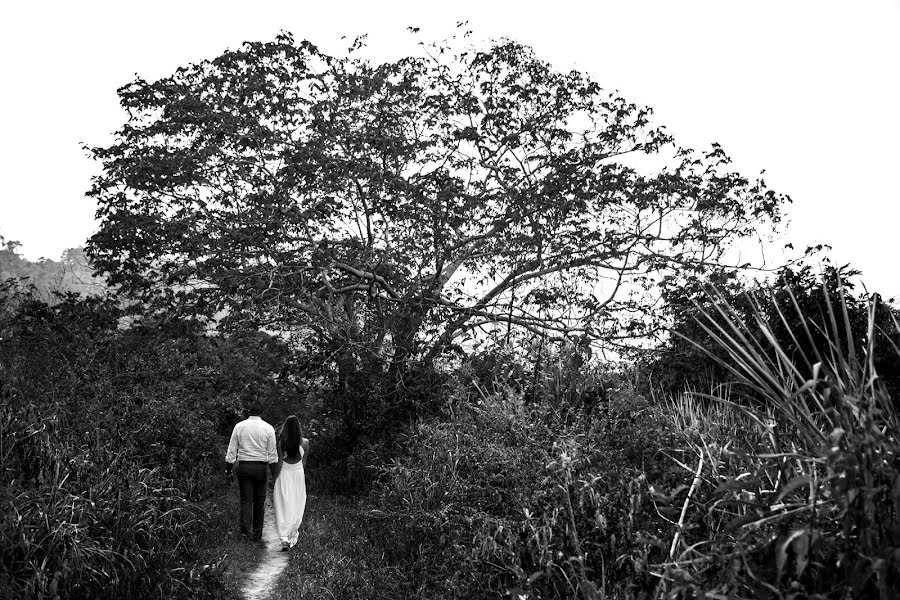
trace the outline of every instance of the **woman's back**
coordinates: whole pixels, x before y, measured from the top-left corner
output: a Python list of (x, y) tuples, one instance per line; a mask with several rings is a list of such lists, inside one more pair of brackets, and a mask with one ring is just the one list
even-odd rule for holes
[(295, 544), (299, 535), (298, 531), (303, 519), (306, 502), (306, 490), (304, 462), (308, 451), (309, 440), (295, 433), (288, 433), (279, 440), (279, 454), (283, 461), (273, 489), (273, 499), (275, 510), (276, 529), (282, 542), (282, 550), (286, 550)]
[(289, 464), (295, 464), (303, 459), (308, 442), (302, 435), (302, 428), (296, 415), (290, 415), (285, 421), (281, 428), (278, 443), (279, 455), (283, 460)]
[(301, 438), (300, 443), (293, 447), (288, 447), (283, 438), (280, 442), (280, 453), (282, 456), (285, 463), (294, 464), (301, 462), (305, 456), (306, 451), (309, 441), (305, 438)]

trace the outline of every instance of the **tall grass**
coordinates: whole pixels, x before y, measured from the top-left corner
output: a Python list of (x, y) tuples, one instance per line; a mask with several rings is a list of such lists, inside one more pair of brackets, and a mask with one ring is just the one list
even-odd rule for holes
[(201, 532), (206, 517), (156, 469), (141, 467), (125, 449), (116, 450), (105, 435), (98, 432), (93, 441), (60, 432), (57, 414), (48, 414), (8, 385), (0, 387), (0, 522), (0, 596), (12, 598), (150, 598), (215, 597), (221, 593), (208, 566), (191, 567), (190, 540)]
[(202, 339), (118, 329), (118, 305), (109, 299), (64, 297), (51, 306), (30, 296), (4, 296), (0, 285), (0, 598), (94, 599), (115, 598), (219, 598), (225, 596), (216, 570), (200, 563), (197, 540), (211, 519), (195, 503), (213, 489), (221, 442), (216, 432), (218, 417), (233, 405), (233, 400), (206, 383), (220, 378), (225, 370), (212, 368), (214, 356)]
[(818, 314), (805, 314), (791, 292), (778, 294), (784, 302), (772, 309), (775, 298), (755, 298), (745, 320), (721, 295), (711, 292), (709, 308), (700, 311), (703, 334), (717, 346), (697, 345), (730, 374), (729, 383), (648, 401), (626, 385), (611, 386), (598, 411), (580, 403), (556, 406), (566, 400), (531, 404), (523, 391), (501, 385), (489, 388), (459, 379), (454, 392), (455, 408), (449, 421), (420, 421), (409, 432), (408, 452), (385, 467), (372, 499), (370, 531), (398, 576), (394, 584), (409, 598), (607, 598), (900, 598), (900, 431), (892, 400), (875, 367), (876, 345), (896, 334), (897, 322), (886, 332), (876, 326), (877, 298), (864, 307), (869, 324), (863, 337), (850, 325), (861, 305), (829, 293)]
[(661, 557), (663, 519), (648, 510), (647, 491), (648, 477), (669, 483), (668, 473), (677, 470), (657, 451), (671, 442), (663, 412), (623, 384), (611, 392), (608, 404), (598, 411), (581, 405), (558, 406), (556, 400), (538, 405), (527, 401), (529, 393), (498, 385), (485, 394), (482, 386), (460, 379), (454, 395), (457, 404), (449, 421), (420, 421), (409, 433), (408, 453), (385, 467), (374, 493), (370, 525), (389, 565), (396, 566), (398, 593), (369, 597), (446, 598), (581, 598), (630, 597), (653, 584), (647, 565)]
[[(723, 297), (711, 291), (712, 309), (700, 309), (702, 330), (724, 351), (724, 358), (698, 345), (732, 374), (735, 381), (731, 396), (696, 393), (670, 405), (686, 446), (693, 448), (695, 462), (704, 465), (697, 497), (685, 499), (686, 513), (673, 529), (680, 538), (668, 561), (654, 565), (660, 581), (657, 596), (702, 592), (711, 597), (896, 597), (900, 592), (900, 429), (893, 401), (875, 369), (876, 340), (890, 337), (876, 327), (877, 296), (869, 302), (866, 339), (854, 339), (847, 300), (842, 294), (835, 298), (825, 292), (825, 305), (819, 315), (803, 314), (789, 289), (787, 306), (775, 305), (776, 320), (767, 319), (761, 300), (751, 299), (751, 321), (743, 321)], [(780, 339), (775, 330), (787, 331), (790, 349)], [(707, 414), (698, 414), (701, 399)]]

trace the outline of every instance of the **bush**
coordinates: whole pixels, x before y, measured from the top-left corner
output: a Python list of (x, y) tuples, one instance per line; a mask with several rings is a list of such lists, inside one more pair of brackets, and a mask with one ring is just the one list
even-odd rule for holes
[(159, 470), (141, 467), (129, 448), (112, 444), (111, 436), (97, 429), (78, 436), (64, 430), (60, 413), (50, 414), (6, 385), (0, 393), (0, 461), (4, 466), (0, 481), (0, 587), (3, 597), (64, 598), (139, 598), (220, 597), (209, 567), (176, 568), (193, 561), (189, 540), (202, 531), (204, 517)]
[(448, 422), (430, 421), (418, 423), (405, 445), (409, 453), (384, 469), (384, 480), (377, 489), (372, 521), (389, 559), (402, 565), (408, 577), (402, 593), (416, 598), (493, 598), (506, 593), (534, 598), (599, 597), (603, 593), (627, 594), (652, 582), (647, 565), (661, 556), (657, 542), (663, 533), (662, 520), (647, 509), (647, 477), (666, 480), (674, 470), (658, 449), (668, 446), (668, 427), (659, 410), (626, 388), (614, 391), (602, 413), (574, 418), (571, 410), (526, 404), (522, 394), (506, 388), (473, 404), (459, 398), (471, 390), (457, 389), (452, 418)]
[(0, 315), (0, 465), (0, 596), (51, 598), (188, 598), (224, 596), (215, 566), (198, 565), (195, 540), (209, 518), (193, 503), (215, 489), (214, 475), (220, 473), (224, 423), (239, 409), (235, 392), (223, 388), (232, 382), (216, 347), (221, 341), (209, 340), (182, 328), (146, 327), (119, 328), (121, 312), (113, 298), (65, 296), (51, 306), (28, 296), (6, 296)]
[[(674, 322), (668, 339), (645, 367), (648, 383), (673, 395), (686, 388), (705, 391), (734, 379), (725, 363), (729, 355), (698, 322), (706, 315), (719, 323), (725, 322), (714, 306), (717, 302), (727, 304), (734, 318), (747, 324), (747, 334), (754, 339), (763, 339), (765, 331), (756, 323), (757, 311), (782, 350), (793, 360), (800, 360), (803, 355), (812, 356), (817, 348), (825, 348), (833, 341), (846, 346), (849, 339), (858, 353), (866, 349), (868, 320), (868, 298), (855, 292), (851, 279), (860, 273), (848, 267), (824, 267), (821, 278), (817, 277), (809, 265), (782, 268), (772, 283), (747, 285), (735, 279), (726, 279), (715, 284), (715, 294), (710, 295), (710, 282), (700, 282), (675, 289), (668, 295), (668, 309)], [(900, 366), (890, 345), (900, 343), (900, 336), (890, 336), (892, 316), (898, 316), (896, 309), (882, 302), (877, 302), (874, 315), (876, 343), (874, 361), (880, 376), (894, 394), (900, 391)], [(811, 327), (809, 334), (797, 335), (803, 328), (802, 314), (822, 324), (828, 320), (828, 299), (842, 299), (850, 327), (834, 332)]]
[[(700, 466), (695, 496), (683, 499), (682, 545), (673, 544), (669, 560), (657, 566), (662, 588), (673, 596), (835, 598), (896, 597), (900, 592), (900, 427), (891, 396), (875, 365), (887, 355), (875, 347), (876, 340), (889, 341), (898, 331), (894, 320), (890, 331), (878, 331), (876, 324), (883, 313), (876, 297), (865, 306), (866, 332), (862, 338), (853, 337), (853, 310), (845, 296), (833, 297), (825, 289), (821, 314), (805, 314), (789, 289), (778, 319), (767, 320), (765, 307), (773, 303), (749, 299), (750, 322), (739, 317), (724, 297), (711, 297), (714, 312), (704, 313), (701, 326), (725, 353), (721, 363), (736, 381), (732, 397), (708, 396), (702, 401), (730, 415), (731, 428), (713, 428), (707, 418), (679, 419), (700, 424), (694, 428), (681, 428), (684, 443)], [(785, 328), (795, 341), (790, 354), (774, 331)], [(681, 402), (674, 411), (683, 415), (696, 410)]]
[[(887, 343), (897, 362), (897, 322), (876, 297), (862, 306), (864, 334), (858, 334), (860, 305), (821, 289), (821, 311), (809, 315), (789, 288), (773, 298), (747, 298), (738, 311), (725, 296), (711, 296), (699, 307), (703, 337), (698, 346), (729, 378), (712, 393), (691, 391), (649, 402), (618, 378), (569, 369), (560, 379), (561, 360), (540, 375), (541, 402), (531, 402), (528, 388), (483, 378), (498, 362), (476, 361), (489, 369), (461, 370), (448, 405), (449, 420), (421, 420), (408, 432), (404, 453), (382, 469), (382, 477), (372, 497), (371, 529), (391, 565), (379, 587), (409, 598), (492, 598), (504, 595), (522, 598), (797, 598), (898, 597), (900, 591), (900, 425), (888, 387), (878, 372), (889, 355), (875, 343)], [(578, 400), (580, 393), (547, 394), (553, 381), (565, 383), (559, 390), (582, 389), (586, 382), (605, 382), (605, 402), (591, 407)]]

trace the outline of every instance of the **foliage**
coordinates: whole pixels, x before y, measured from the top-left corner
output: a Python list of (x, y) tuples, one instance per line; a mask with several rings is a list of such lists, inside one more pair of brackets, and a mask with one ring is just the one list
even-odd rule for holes
[[(679, 528), (684, 531), (684, 551), (671, 556), (662, 573), (663, 584), (673, 595), (704, 592), (728, 596), (841, 598), (848, 597), (895, 597), (900, 591), (900, 544), (897, 509), (900, 496), (898, 461), (900, 427), (891, 397), (876, 368), (876, 340), (889, 341), (888, 330), (877, 336), (878, 297), (866, 304), (866, 334), (862, 340), (853, 339), (852, 302), (844, 295), (835, 298), (823, 287), (824, 321), (803, 313), (795, 296), (788, 291), (789, 306), (783, 307), (778, 320), (766, 321), (766, 305), (755, 301), (750, 304), (752, 321), (745, 321), (722, 297), (716, 297), (716, 313), (705, 313), (701, 328), (727, 353), (722, 365), (734, 375), (737, 395), (733, 400), (711, 397), (712, 401), (727, 404), (744, 424), (728, 435), (705, 426), (695, 431), (690, 444), (701, 461), (703, 480), (688, 520)], [(781, 346), (774, 332), (780, 327), (789, 328), (795, 345)], [(890, 335), (897, 334), (897, 321), (892, 319)]]
[[(89, 194), (97, 200), (100, 228), (88, 248), (97, 268), (124, 291), (155, 306), (197, 316), (227, 315), (221, 326), (249, 323), (295, 332), (347, 369), (364, 362), (400, 376), (410, 359), (432, 361), (479, 326), (504, 324), (561, 337), (579, 335), (611, 343), (644, 334), (654, 313), (641, 293), (683, 272), (703, 272), (720, 262), (730, 241), (763, 232), (779, 220), (783, 197), (727, 169), (729, 159), (717, 145), (704, 154), (677, 147), (663, 130), (649, 125), (650, 110), (607, 92), (581, 72), (557, 72), (522, 45), (503, 40), (482, 51), (423, 45), (423, 54), (377, 65), (362, 57), (359, 39), (344, 57), (333, 57), (284, 33), (271, 43), (249, 43), (150, 83), (140, 78), (118, 90), (129, 117), (111, 146), (91, 150), (103, 168)], [(645, 172), (629, 164), (657, 155), (667, 166)]]
[(317, 503), (305, 518), (299, 543), (290, 553), (288, 566), (271, 592), (272, 597), (289, 598), (338, 598), (342, 600), (365, 600), (384, 596), (400, 598), (395, 580), (404, 576), (394, 566), (386, 565), (373, 531), (369, 527), (364, 512), (358, 500), (350, 500), (346, 496), (323, 494), (318, 480), (311, 479), (310, 493)]
[[(659, 559), (662, 551), (649, 541), (660, 539), (665, 523), (648, 509), (647, 477), (670, 481), (674, 468), (658, 450), (671, 442), (662, 413), (619, 380), (606, 403), (590, 414), (580, 403), (570, 407), (527, 404), (525, 394), (500, 385), (484, 396), (475, 380), (462, 378), (453, 398), (451, 420), (420, 422), (410, 433), (406, 453), (384, 468), (384, 477), (375, 494), (371, 519), (390, 565), (397, 564), (404, 578), (392, 581), (402, 596), (413, 598), (493, 598), (504, 595), (538, 598), (578, 597), (599, 598), (602, 594), (627, 595), (652, 583), (647, 563)], [(550, 386), (556, 377), (549, 372), (544, 379)]]
[(18, 295), (15, 286), (6, 286), (0, 328), (0, 438), (0, 491), (0, 593), (3, 597), (92, 598), (224, 597), (216, 566), (199, 564), (195, 539), (216, 516), (204, 513), (195, 503), (216, 490), (225, 435), (240, 412), (239, 398), (254, 379), (271, 381), (271, 370), (279, 366), (265, 344), (241, 338), (205, 337), (192, 324), (126, 320), (115, 298), (62, 296), (51, 306), (30, 295)]
[(202, 531), (204, 518), (158, 470), (142, 467), (127, 450), (115, 447), (98, 429), (80, 437), (61, 430), (63, 418), (23, 399), (14, 388), (4, 387), (0, 404), (3, 473), (0, 488), (0, 592), (7, 598), (218, 598), (222, 595), (209, 565), (181, 568), (182, 563), (193, 564), (189, 540)]
[[(849, 318), (849, 329), (834, 332), (836, 342), (846, 346), (849, 337), (857, 352), (864, 352), (867, 343), (868, 303), (866, 296), (856, 292), (853, 280), (860, 273), (848, 266), (832, 267), (826, 263), (821, 266), (821, 275), (817, 275), (808, 263), (782, 267), (772, 281), (747, 284), (732, 276), (703, 281), (668, 291), (667, 305), (673, 321), (669, 339), (644, 368), (648, 373), (648, 392), (662, 390), (669, 394), (676, 394), (685, 389), (705, 391), (734, 379), (722, 362), (728, 353), (705, 330), (700, 323), (704, 315), (720, 321), (724, 319), (714, 307), (723, 303), (730, 307), (734, 318), (747, 324), (749, 338), (760, 339), (765, 336), (761, 325), (757, 324), (756, 311), (761, 311), (760, 320), (770, 327), (779, 347), (790, 357), (813, 356), (816, 348), (826, 347), (830, 343), (828, 327), (828, 298), (841, 298)], [(877, 371), (892, 393), (900, 392), (900, 365), (896, 360), (892, 345), (900, 343), (900, 336), (893, 334), (892, 319), (900, 314), (890, 304), (879, 301), (875, 305), (875, 352), (874, 361)], [(815, 321), (816, 326), (810, 328), (809, 336), (797, 334), (807, 317)], [(717, 292), (710, 296), (712, 285)]]
[[(895, 597), (900, 589), (897, 456), (900, 433), (893, 402), (876, 368), (877, 342), (892, 343), (898, 324), (887, 314), (891, 328), (876, 336), (881, 310), (877, 298), (865, 305), (865, 337), (854, 338), (854, 300), (821, 288), (822, 312), (806, 313), (801, 300), (789, 289), (776, 298), (749, 299), (745, 305), (731, 306), (723, 296), (709, 296), (700, 326), (706, 337), (697, 344), (706, 352), (708, 339), (720, 346), (720, 367), (731, 374), (731, 385), (718, 387), (718, 395), (690, 391), (650, 402), (632, 393), (621, 377), (569, 370), (564, 377), (575, 389), (597, 379), (608, 393), (592, 411), (570, 395), (550, 396), (566, 352), (545, 363), (554, 366), (541, 374), (543, 402), (530, 405), (520, 375), (498, 383), (489, 373), (522, 373), (501, 356), (478, 358), (458, 376), (448, 421), (420, 421), (410, 432), (404, 453), (386, 466), (373, 498), (372, 527), (391, 567), (384, 575), (402, 596), (425, 598), (487, 598), (506, 594), (530, 598), (675, 598), (708, 597), (800, 598)], [(794, 341), (790, 347), (778, 345), (779, 335)]]

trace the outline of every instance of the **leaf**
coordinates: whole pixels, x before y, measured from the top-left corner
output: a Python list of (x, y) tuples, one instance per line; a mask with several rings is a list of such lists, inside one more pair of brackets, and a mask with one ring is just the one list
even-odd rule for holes
[(725, 529), (728, 532), (732, 532), (746, 525), (754, 522), (760, 519), (760, 516), (756, 514), (747, 514), (733, 519), (726, 524)]
[(759, 479), (755, 477), (749, 477), (742, 479), (732, 478), (722, 483), (714, 489), (714, 494), (718, 494), (729, 491), (741, 491), (749, 489), (757, 489), (759, 486)]
[(795, 538), (792, 543), (792, 548), (795, 554), (795, 577), (800, 578), (808, 565), (809, 557), (810, 538), (805, 530), (803, 533)]
[(783, 498), (796, 489), (805, 485), (810, 486), (810, 493), (812, 490), (813, 480), (807, 476), (800, 476), (792, 479), (788, 482), (785, 485), (779, 493), (775, 501), (780, 502)]
[(783, 539), (776, 547), (776, 563), (778, 574), (778, 580), (780, 580), (787, 560), (787, 550), (793, 541), (798, 537), (806, 534), (805, 530), (794, 530)]
[(594, 600), (600, 597), (599, 590), (596, 584), (591, 581), (581, 581), (577, 588), (579, 593), (578, 596), (590, 600)]
[(682, 484), (682, 485), (677, 486), (670, 494), (666, 494), (663, 492), (653, 490), (652, 494), (654, 499), (659, 503), (663, 504), (667, 504), (671, 502), (683, 491), (688, 489), (687, 485)]

